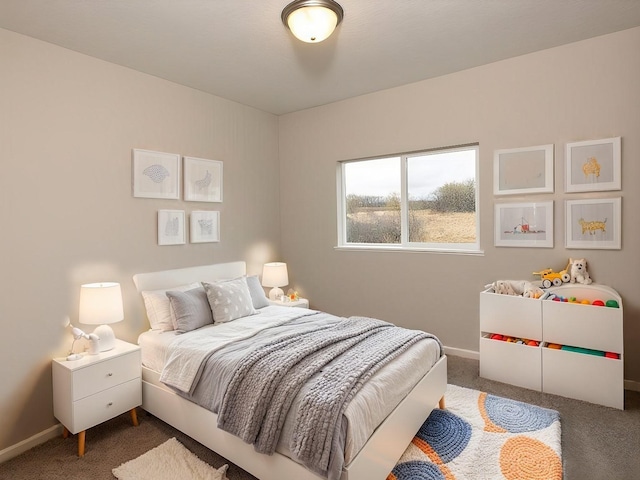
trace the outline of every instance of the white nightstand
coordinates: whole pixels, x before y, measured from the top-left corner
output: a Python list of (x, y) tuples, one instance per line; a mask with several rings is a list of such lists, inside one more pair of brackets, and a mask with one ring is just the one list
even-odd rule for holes
[(140, 347), (117, 339), (116, 346), (111, 350), (94, 355), (84, 354), (80, 360), (68, 361), (64, 358), (56, 358), (52, 362), (54, 414), (64, 427), (63, 435), (66, 439), (69, 433), (74, 434), (78, 433), (78, 456), (83, 457), (85, 448), (85, 430), (130, 410), (133, 425), (138, 426), (137, 417), (135, 408), (142, 404), (141, 363)]
[(279, 301), (274, 301), (270, 300), (270, 304), (279, 306), (290, 307), (294, 307), (309, 308), (309, 300), (307, 299), (302, 298), (298, 298), (298, 300), (285, 302)]

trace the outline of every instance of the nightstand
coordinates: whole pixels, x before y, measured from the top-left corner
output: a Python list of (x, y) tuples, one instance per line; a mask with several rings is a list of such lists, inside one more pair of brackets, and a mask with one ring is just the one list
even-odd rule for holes
[(302, 298), (298, 298), (298, 300), (285, 302), (279, 301), (274, 301), (270, 300), (270, 304), (272, 305), (288, 307), (294, 307), (309, 308), (309, 300), (307, 299)]
[(55, 358), (52, 363), (53, 385), (54, 415), (64, 426), (63, 437), (67, 438), (68, 434), (78, 434), (78, 456), (83, 457), (85, 449), (85, 433), (87, 429), (130, 410), (133, 425), (137, 426), (138, 422), (135, 408), (142, 404), (141, 361), (140, 347), (117, 339), (114, 349), (93, 355), (85, 354), (78, 360), (68, 361), (64, 358)]

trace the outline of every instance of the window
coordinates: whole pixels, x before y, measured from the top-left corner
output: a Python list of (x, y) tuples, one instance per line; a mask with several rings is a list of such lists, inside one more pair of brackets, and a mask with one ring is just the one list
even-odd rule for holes
[(339, 247), (354, 247), (410, 249), (424, 249), (446, 251), (479, 251), (477, 193), (478, 145), (472, 145), (377, 158), (341, 162), (338, 169)]

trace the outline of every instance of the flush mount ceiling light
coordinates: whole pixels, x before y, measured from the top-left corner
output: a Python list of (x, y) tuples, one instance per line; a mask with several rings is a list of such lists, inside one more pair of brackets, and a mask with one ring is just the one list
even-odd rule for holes
[(329, 37), (344, 17), (344, 13), (342, 8), (339, 4), (332, 0), (295, 0), (284, 8), (282, 12), (281, 18), (283, 22), (291, 31), (295, 37), (304, 42), (311, 43), (317, 43), (322, 41)]

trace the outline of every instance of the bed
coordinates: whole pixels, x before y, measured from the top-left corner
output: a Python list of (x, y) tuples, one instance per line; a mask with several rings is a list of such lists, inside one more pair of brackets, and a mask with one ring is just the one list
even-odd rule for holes
[[(381, 368), (362, 388), (350, 402), (344, 416), (352, 421), (346, 425), (357, 425), (347, 435), (344, 464), (338, 475), (341, 480), (381, 480), (385, 479), (423, 422), (444, 396), (447, 380), (446, 368), (447, 358), (442, 353), (429, 366), (420, 368), (414, 363), (403, 387), (401, 398), (397, 398), (396, 388), (386, 389), (380, 386), (383, 377), (394, 378), (406, 362), (416, 362), (418, 346), (414, 345), (397, 359)], [(166, 346), (172, 343), (175, 333), (165, 332), (161, 335), (150, 331), (142, 334), (139, 339), (143, 358), (143, 409), (188, 435), (262, 480), (280, 480), (286, 478), (305, 480), (317, 480), (324, 477), (291, 458), (291, 453), (279, 443), (277, 450), (271, 456), (255, 452), (254, 446), (217, 427), (219, 415), (195, 402), (186, 395), (160, 381), (162, 373), (162, 362), (153, 359), (166, 358)], [(139, 274), (133, 277), (138, 292), (161, 291), (204, 281), (213, 282), (238, 278), (247, 275), (245, 262), (226, 263)], [(388, 398), (378, 410), (374, 425), (359, 425), (358, 402), (364, 406), (373, 390)], [(249, 319), (241, 321), (252, 322), (298, 310), (295, 316), (315, 320), (317, 312), (291, 308), (268, 306)], [(426, 348), (422, 341), (419, 348)]]

